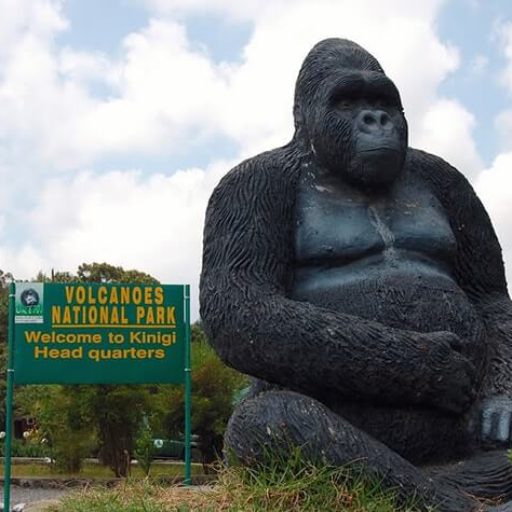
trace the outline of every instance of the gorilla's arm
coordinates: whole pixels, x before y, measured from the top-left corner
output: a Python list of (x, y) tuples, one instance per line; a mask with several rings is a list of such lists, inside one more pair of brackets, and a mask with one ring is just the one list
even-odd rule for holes
[(293, 245), (295, 186), (300, 165), (292, 151), (282, 149), (265, 154), (243, 163), (228, 174), (214, 191), (207, 210), (204, 238), (203, 269), (201, 279), (201, 315), (211, 342), (224, 360), (238, 370), (276, 384), (314, 394), (333, 392), (353, 398), (365, 398), (394, 403), (427, 403), (458, 412), (467, 406), (471, 397), (472, 365), (449, 345), (456, 338), (448, 333), (423, 334), (390, 328), (378, 323), (342, 314), (287, 298), (288, 281), (293, 273)]
[[(512, 303), (508, 294), (503, 262), (501, 248), (487, 213), (470, 185), (463, 175), (439, 158), (422, 152), (413, 152), (425, 179), (433, 184), (436, 194), (441, 200), (448, 213), (457, 242), (456, 276), (458, 282), (482, 317), (487, 331), (487, 346), (482, 348), (482, 357), (487, 359), (487, 363), (481, 389), (479, 394), (484, 403), (483, 411), (484, 415), (483, 436), (491, 435), (496, 439), (509, 435), (510, 416), (512, 412)], [(491, 425), (491, 416), (500, 424), (502, 428)], [(504, 424), (500, 419), (504, 414), (508, 418)]]

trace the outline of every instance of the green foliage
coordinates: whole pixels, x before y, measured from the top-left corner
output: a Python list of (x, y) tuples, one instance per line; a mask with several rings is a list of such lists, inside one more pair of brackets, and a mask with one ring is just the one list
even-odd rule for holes
[(148, 386), (126, 385), (101, 385), (92, 387), (95, 394), (92, 409), (92, 413), (96, 421), (98, 431), (99, 451), (100, 461), (110, 467), (117, 477), (127, 476), (129, 472), (129, 465), (135, 437), (144, 416), (151, 407)]
[(157, 280), (148, 274), (137, 270), (125, 270), (121, 267), (116, 267), (106, 263), (94, 263), (88, 264), (84, 263), (78, 267), (77, 276), (78, 281), (91, 282), (114, 283), (114, 282), (125, 283), (159, 284)]
[[(149, 402), (148, 386), (109, 385), (90, 386), (91, 400), (88, 401), (89, 407), (89, 413), (94, 420), (94, 425), (97, 436), (100, 460), (112, 469), (116, 477), (126, 477), (129, 473), (131, 456), (134, 438), (145, 413), (150, 407)], [(62, 280), (66, 282), (70, 280), (76, 281), (109, 283), (114, 282), (157, 284), (157, 280), (148, 274), (135, 270), (128, 270), (105, 263), (85, 263), (78, 266), (77, 275), (73, 276), (68, 273), (57, 273), (53, 276), (55, 281)]]
[[(111, 468), (116, 476), (128, 476), (133, 440), (146, 410), (150, 408), (149, 401), (150, 395), (148, 386), (101, 386), (45, 386), (27, 387), (16, 390), (15, 402), (18, 415), (36, 418), (39, 428), (49, 443), (58, 466), (66, 472), (75, 472), (80, 469), (83, 458), (90, 455), (93, 448), (97, 448), (102, 462)], [(75, 282), (79, 281), (96, 282), (114, 282), (154, 284), (158, 281), (146, 273), (135, 270), (127, 270), (104, 263), (84, 263), (78, 267), (77, 275), (67, 272), (52, 272), (51, 278), (41, 273), (37, 276), (36, 281)], [(2, 302), (11, 276), (0, 272), (0, 316), (1, 326), (6, 329), (7, 321), (7, 306)], [(0, 343), (0, 363), (4, 369), (6, 364), (2, 361), (4, 344)], [(0, 385), (0, 394), (4, 390)]]
[(140, 468), (142, 469), (146, 476), (149, 476), (151, 466), (155, 456), (156, 449), (153, 438), (153, 432), (147, 421), (139, 430), (135, 443), (135, 449), (134, 454)]
[(34, 442), (40, 444), (44, 439), (50, 456), (55, 462), (57, 469), (64, 472), (75, 473), (80, 470), (83, 459), (90, 454), (96, 442), (94, 418), (91, 412), (91, 405), (92, 395), (89, 386), (40, 386), (24, 386), (17, 390), (15, 402), (19, 413), (37, 418), (38, 429), (32, 432), (26, 443)]
[[(220, 454), (222, 449), (223, 436), (227, 422), (232, 412), (234, 395), (246, 384), (246, 377), (228, 367), (221, 361), (199, 332), (200, 327), (196, 325), (197, 340), (192, 343), (192, 431), (199, 436), (198, 447), (201, 452), (202, 460), (206, 470), (206, 465), (216, 460)], [(182, 429), (184, 418), (184, 389), (175, 387), (168, 392), (168, 407), (167, 424), (174, 436)]]
[[(182, 386), (163, 385), (139, 386), (100, 385), (96, 386), (34, 386), (17, 388), (15, 392), (16, 415), (35, 418), (39, 428), (38, 432), (48, 440), (48, 446), (60, 467), (68, 472), (80, 469), (83, 457), (97, 453), (102, 463), (111, 468), (116, 476), (128, 476), (131, 455), (136, 447), (134, 443), (143, 418), (147, 417), (155, 436), (170, 439), (179, 439), (184, 427), (184, 391)], [(224, 429), (233, 407), (233, 396), (245, 385), (245, 378), (222, 363), (208, 345), (201, 325), (198, 321), (191, 328), (192, 352), (192, 431), (199, 436), (199, 446), (204, 464), (214, 461), (221, 450)], [(36, 281), (75, 282), (114, 282), (155, 284), (159, 282), (148, 274), (137, 270), (128, 270), (105, 263), (84, 263), (78, 267), (76, 274), (68, 272), (52, 272), (51, 278), (39, 272)], [(12, 275), (0, 272), (0, 371), (5, 372), (5, 362), (8, 309), (8, 285), (12, 279)], [(4, 404), (5, 390), (5, 379), (0, 374), (0, 399)]]
[(191, 343), (194, 344), (204, 343), (205, 344), (207, 343), (207, 339), (206, 335), (203, 330), (200, 322), (199, 321), (192, 324), (191, 329)]
[[(51, 450), (47, 442), (41, 442), (42, 440), (36, 434), (30, 438), (26, 440), (12, 439), (11, 452), (12, 457), (27, 457), (36, 458), (51, 457)], [(3, 442), (2, 444), (2, 454), (3, 452)]]

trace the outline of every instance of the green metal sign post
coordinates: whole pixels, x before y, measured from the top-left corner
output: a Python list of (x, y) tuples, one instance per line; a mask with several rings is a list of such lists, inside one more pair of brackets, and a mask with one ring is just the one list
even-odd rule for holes
[(168, 383), (185, 384), (185, 484), (191, 484), (191, 403), (190, 334), (190, 287), (186, 285), (107, 284), (99, 283), (11, 283), (9, 295), (9, 313), (4, 490), (4, 511), (10, 510), (11, 457), (13, 392), (15, 384), (99, 384)]
[(4, 511), (10, 511), (10, 497), (11, 465), (12, 437), (12, 425), (13, 421), (12, 417), (13, 403), (14, 377), (13, 357), (14, 335), (14, 316), (15, 294), (15, 284), (11, 283), (9, 289), (9, 303), (8, 348), (7, 375), (6, 406), (6, 416), (4, 466)]

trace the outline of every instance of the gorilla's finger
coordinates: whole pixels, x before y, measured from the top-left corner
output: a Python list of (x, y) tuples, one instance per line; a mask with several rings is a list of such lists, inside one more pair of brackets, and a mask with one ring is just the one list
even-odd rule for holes
[(505, 409), (501, 411), (498, 419), (498, 423), (497, 434), (496, 436), (498, 441), (505, 442), (509, 439), (510, 431), (511, 412)]
[(492, 423), (493, 409), (490, 407), (485, 407), (482, 412), (481, 419), (482, 437), (485, 439), (490, 437), (492, 428)]

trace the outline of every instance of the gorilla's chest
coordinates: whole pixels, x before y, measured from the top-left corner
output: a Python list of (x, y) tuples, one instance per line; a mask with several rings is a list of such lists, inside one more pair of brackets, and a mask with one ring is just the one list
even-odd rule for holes
[(318, 177), (305, 171), (299, 185), (296, 206), (295, 257), (299, 266), (322, 265), (339, 266), (367, 258), (390, 255), (406, 259), (409, 252), (415, 258), (426, 258), (436, 263), (451, 264), (455, 250), (455, 239), (443, 209), (439, 202), (422, 182), (410, 175), (402, 179), (386, 196), (371, 197), (349, 186), (327, 177)]

